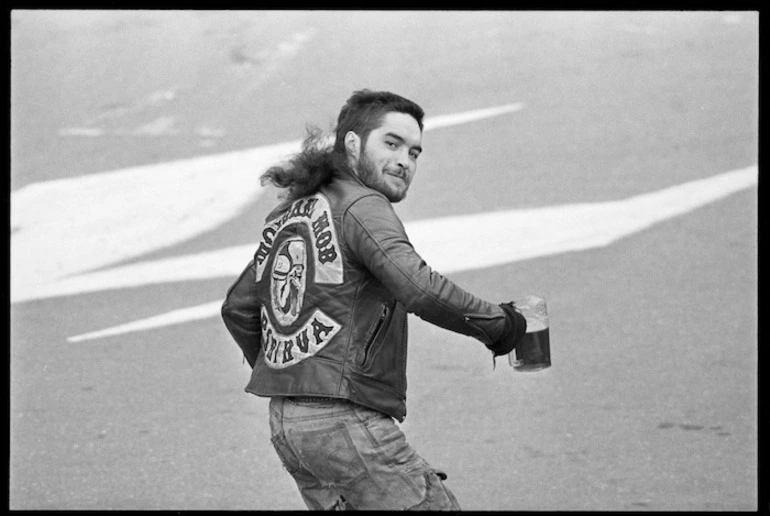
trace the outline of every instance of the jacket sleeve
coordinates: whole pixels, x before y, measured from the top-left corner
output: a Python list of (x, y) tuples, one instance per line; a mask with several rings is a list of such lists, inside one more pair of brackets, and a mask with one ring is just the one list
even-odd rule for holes
[(229, 332), (242, 351), (249, 364), (253, 369), (261, 350), (261, 335), (260, 306), (257, 295), (256, 273), (254, 259), (247, 266), (233, 285), (228, 289), (221, 311), (222, 317)]
[(429, 322), (445, 329), (473, 337), (488, 345), (498, 340), (505, 329), (505, 314), (499, 306), (476, 297), (464, 290), (429, 267), (412, 246), (401, 222), (388, 200), (379, 195), (370, 195), (357, 200), (345, 213), (342, 223), (345, 242), (351, 252), (393, 295), (410, 312)]

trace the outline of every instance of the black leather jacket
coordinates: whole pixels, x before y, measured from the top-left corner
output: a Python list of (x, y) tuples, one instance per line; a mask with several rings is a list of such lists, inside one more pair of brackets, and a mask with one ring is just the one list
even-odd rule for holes
[(388, 414), (402, 422), (406, 414), (407, 312), (443, 328), (468, 335), (490, 345), (504, 333), (505, 315), (499, 306), (473, 296), (431, 269), (415, 251), (389, 201), (380, 193), (367, 187), (353, 173), (341, 172), (316, 194), (298, 200), (268, 215), (256, 256), (229, 290), (222, 308), (224, 323), (254, 369), (245, 391), (261, 396), (308, 395), (344, 398)]

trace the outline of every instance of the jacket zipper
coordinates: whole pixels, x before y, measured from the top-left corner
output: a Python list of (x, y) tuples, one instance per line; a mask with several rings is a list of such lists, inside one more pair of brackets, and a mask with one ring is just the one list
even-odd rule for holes
[(366, 364), (369, 357), (369, 353), (373, 344), (376, 340), (380, 333), (382, 329), (389, 312), (389, 307), (386, 305), (384, 305), (380, 317), (375, 326), (370, 338), (367, 342), (364, 351), (364, 355), (363, 359), (362, 364)]
[(474, 319), (481, 320), (486, 320), (488, 321), (500, 318), (500, 316), (490, 315), (492, 314), (476, 313), (471, 313), (467, 314), (464, 314), (464, 319), (467, 324), (472, 328), (477, 331), (479, 335), (478, 337), (483, 343), (491, 342), (490, 338), (485, 331), (474, 322)]

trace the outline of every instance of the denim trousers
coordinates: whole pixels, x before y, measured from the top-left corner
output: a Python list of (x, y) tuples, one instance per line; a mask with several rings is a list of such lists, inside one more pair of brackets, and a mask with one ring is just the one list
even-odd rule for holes
[(407, 443), (404, 435), (391, 416), (342, 399), (306, 400), (272, 396), (269, 407), (272, 443), (285, 468), (295, 481), (307, 508), (315, 510), (460, 510), (457, 500), (443, 482), (447, 474), (433, 468)]

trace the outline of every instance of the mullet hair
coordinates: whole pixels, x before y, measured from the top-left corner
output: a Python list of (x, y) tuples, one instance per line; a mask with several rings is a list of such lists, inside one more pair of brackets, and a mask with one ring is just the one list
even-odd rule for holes
[(306, 127), (307, 135), (302, 144), (302, 150), (284, 163), (273, 166), (260, 176), (260, 183), (264, 185), (269, 183), (284, 190), (278, 197), (288, 204), (299, 198), (316, 193), (322, 186), (330, 182), (338, 170), (348, 169), (347, 155), (344, 143), (345, 135), (351, 130), (361, 138), (363, 148), (371, 131), (380, 126), (385, 115), (391, 112), (398, 112), (410, 115), (416, 120), (421, 132), (423, 128), (424, 110), (412, 101), (391, 92), (362, 89), (354, 92), (340, 111), (335, 132), (335, 140), (333, 145), (320, 129), (312, 126)]
[(261, 175), (260, 182), (263, 186), (269, 183), (284, 190), (278, 197), (283, 200), (289, 202), (316, 192), (324, 185), (329, 183), (333, 177), (339, 161), (333, 156), (333, 149), (328, 139), (318, 127), (306, 126), (307, 135), (302, 144), (302, 150), (290, 158), (287, 162), (273, 166)]

